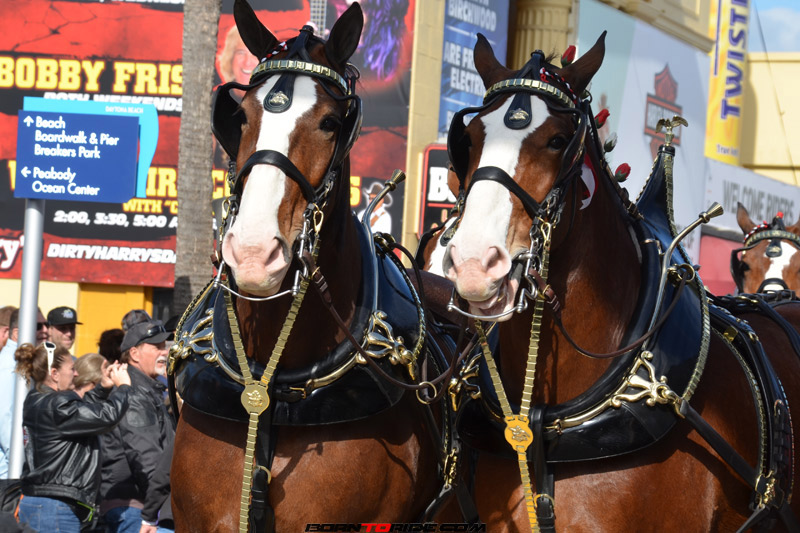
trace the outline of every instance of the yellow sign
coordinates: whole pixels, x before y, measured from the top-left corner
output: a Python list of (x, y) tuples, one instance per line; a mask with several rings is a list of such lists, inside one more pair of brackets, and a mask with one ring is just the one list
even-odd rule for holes
[(705, 155), (710, 158), (729, 164), (738, 165), (740, 160), (740, 150), (741, 118), (744, 99), (745, 63), (747, 41), (748, 9), (748, 0), (711, 0), (711, 13), (710, 36), (716, 43), (711, 57)]

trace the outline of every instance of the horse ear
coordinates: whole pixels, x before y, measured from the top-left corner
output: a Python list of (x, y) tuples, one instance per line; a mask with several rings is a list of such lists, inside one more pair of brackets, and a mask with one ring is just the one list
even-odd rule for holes
[[(490, 43), (483, 34), (478, 33), (473, 55), (474, 64), (486, 87), (490, 87), (496, 80), (510, 77), (510, 70), (503, 66), (496, 58)], [(499, 76), (498, 72), (503, 72)]]
[(743, 232), (745, 234), (749, 233), (757, 224), (751, 219), (747, 210), (744, 205), (737, 201), (737, 212), (736, 216), (737, 222), (740, 228)]
[(795, 224), (786, 226), (787, 231), (789, 231), (797, 235), (800, 235), (800, 218), (798, 218), (798, 220)]
[(330, 32), (328, 40), (325, 44), (324, 50), (328, 61), (334, 66), (340, 67), (345, 65), (347, 61), (356, 50), (359, 43), (364, 22), (362, 9), (356, 1), (350, 6), (334, 24)]
[(278, 42), (274, 35), (261, 23), (250, 5), (244, 0), (235, 0), (233, 12), (235, 21), (241, 37), (244, 44), (256, 58), (261, 59), (274, 49)]
[(592, 48), (573, 63), (562, 69), (558, 72), (569, 82), (574, 94), (581, 95), (587, 87), (589, 83), (600, 67), (603, 61), (605, 50), (605, 39), (607, 32), (603, 31), (595, 44)]

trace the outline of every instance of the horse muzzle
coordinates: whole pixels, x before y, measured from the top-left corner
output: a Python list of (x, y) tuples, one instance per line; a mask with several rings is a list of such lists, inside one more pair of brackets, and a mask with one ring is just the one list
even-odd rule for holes
[(232, 231), (225, 235), (222, 248), (222, 253), (225, 263), (231, 268), (235, 281), (240, 289), (257, 296), (271, 296), (278, 292), (289, 269), (291, 255), (288, 244), (279, 236), (245, 244), (239, 241), (236, 233)]

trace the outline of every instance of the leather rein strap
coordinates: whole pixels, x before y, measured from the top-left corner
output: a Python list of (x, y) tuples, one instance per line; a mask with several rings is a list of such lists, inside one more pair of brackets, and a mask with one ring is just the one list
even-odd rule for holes
[(539, 273), (532, 268), (528, 274), (535, 279), (541, 295), (551, 309), (553, 316), (553, 320), (565, 338), (574, 349), (583, 355), (591, 358), (602, 359), (617, 357), (641, 346), (646, 340), (659, 331), (678, 303), (686, 284), (691, 279), (679, 274), (680, 280), (673, 300), (651, 329), (636, 340), (624, 347), (608, 353), (595, 353), (581, 348), (568, 333), (562, 322), (561, 315), (561, 305), (555, 293), (550, 286), (546, 284)]

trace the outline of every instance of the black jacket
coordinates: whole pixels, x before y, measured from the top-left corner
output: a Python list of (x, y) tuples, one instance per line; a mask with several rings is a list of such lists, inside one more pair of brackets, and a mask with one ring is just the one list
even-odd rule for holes
[(163, 463), (162, 457), (166, 452), (171, 454), (174, 438), (174, 427), (163, 400), (164, 386), (134, 367), (129, 365), (128, 369), (133, 389), (130, 395), (130, 407), (117, 428), (102, 437), (103, 454), (102, 483), (100, 492), (102, 500), (137, 500), (144, 505), (142, 517), (147, 520), (155, 520), (159, 509), (168, 495), (163, 489), (163, 484), (154, 482), (157, 473), (164, 474), (165, 466), (168, 474), (169, 465)]
[(92, 505), (96, 502), (100, 479), (101, 452), (98, 435), (111, 431), (120, 421), (128, 408), (128, 399), (131, 388), (125, 385), (111, 392), (99, 386), (86, 394), (86, 399), (82, 400), (74, 391), (55, 391), (44, 385), (31, 390), (26, 397), (23, 408), (23, 424), (27, 434), (25, 450), (26, 460), (21, 478), (23, 495), (47, 497), (67, 498)]

